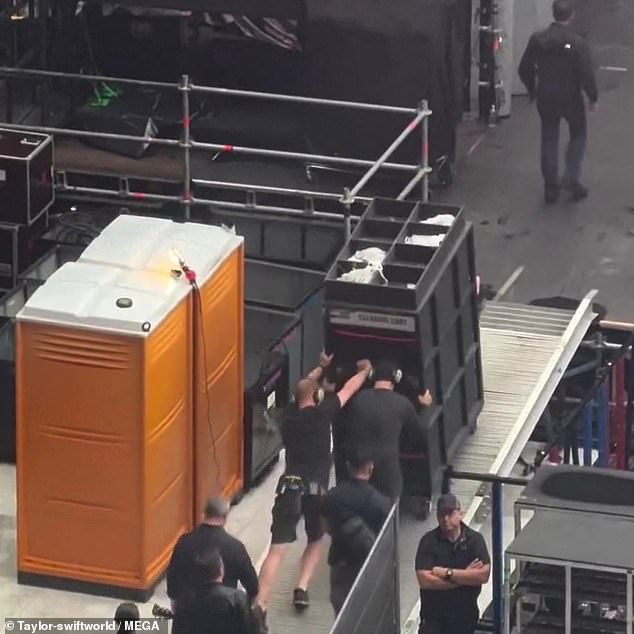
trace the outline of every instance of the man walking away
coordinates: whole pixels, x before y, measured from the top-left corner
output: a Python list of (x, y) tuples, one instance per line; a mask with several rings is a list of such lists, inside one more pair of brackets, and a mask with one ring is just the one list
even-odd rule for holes
[[(587, 139), (587, 125), (583, 93), (587, 95), (589, 111), (595, 111), (598, 98), (598, 91), (589, 47), (585, 40), (570, 28), (574, 15), (573, 0), (554, 0), (552, 7), (554, 22), (546, 29), (532, 35), (519, 66), (519, 75), (532, 99), (536, 98), (541, 122), (541, 164), (545, 187), (545, 202), (554, 203), (559, 199), (561, 187), (568, 191), (572, 201), (579, 201), (587, 196), (588, 190), (579, 182)], [(566, 168), (561, 185), (559, 179), (559, 129), (561, 118), (567, 122), (570, 130), (570, 139), (566, 154)]]
[(324, 371), (333, 358), (322, 353), (319, 366), (298, 382), (295, 392), (295, 398), (284, 423), (282, 436), (286, 454), (286, 466), (284, 475), (280, 478), (272, 511), (271, 545), (260, 571), (260, 591), (257, 598), (256, 615), (265, 631), (267, 605), (278, 571), (289, 545), (297, 539), (296, 528), (299, 521), (303, 516), (308, 543), (302, 556), (299, 580), (293, 594), (293, 603), (296, 609), (303, 610), (309, 606), (307, 587), (319, 562), (321, 541), (324, 532), (321, 514), (321, 501), (328, 488), (332, 463), (331, 448), (331, 423), (348, 400), (363, 386), (371, 370), (371, 364), (366, 359), (358, 362), (358, 372), (335, 394), (325, 395), (319, 383)]
[(326, 521), (327, 530), (331, 536), (331, 543), (328, 560), (330, 567), (330, 598), (335, 614), (338, 614), (390, 511), (392, 503), (390, 499), (376, 490), (369, 482), (374, 466), (371, 452), (365, 448), (350, 449), (348, 456), (349, 478), (327, 493), (322, 504), (322, 515)]
[(217, 550), (206, 549), (197, 555), (194, 564), (194, 582), (179, 599), (178, 609), (174, 616), (174, 628), (181, 634), (255, 634), (259, 631), (249, 604), (247, 595), (242, 591), (226, 586), (223, 582), (224, 571), (221, 557)]
[(201, 525), (181, 537), (175, 546), (167, 572), (167, 593), (172, 602), (172, 612), (177, 613), (179, 599), (195, 581), (196, 566), (195, 562), (200, 553), (211, 550), (217, 550), (223, 560), (223, 584), (229, 587), (236, 588), (239, 581), (252, 601), (258, 593), (258, 577), (245, 547), (238, 539), (228, 534), (224, 528), (230, 509), (230, 503), (222, 497), (216, 497), (208, 500), (205, 507)]
[(420, 541), (415, 560), (415, 568), (420, 588), (421, 608), (421, 622), (419, 634), (474, 634), (479, 618), (478, 599), (482, 586), (488, 582), (490, 571), (490, 559), (484, 539), (479, 533), (471, 529), (462, 522), (463, 515), (457, 498), (449, 493), (440, 497), (437, 504), (438, 527), (424, 535)]

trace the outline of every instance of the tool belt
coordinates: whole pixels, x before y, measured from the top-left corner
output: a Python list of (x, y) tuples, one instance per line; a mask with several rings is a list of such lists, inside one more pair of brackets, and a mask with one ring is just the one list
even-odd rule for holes
[(307, 481), (301, 477), (290, 475), (282, 475), (278, 481), (276, 489), (276, 495), (282, 495), (288, 492), (296, 492), (300, 495), (304, 495), (307, 494)]
[(282, 495), (287, 492), (298, 492), (300, 496), (307, 495), (324, 495), (328, 490), (318, 482), (310, 481), (300, 476), (288, 475), (283, 475), (279, 479), (276, 490), (276, 495)]

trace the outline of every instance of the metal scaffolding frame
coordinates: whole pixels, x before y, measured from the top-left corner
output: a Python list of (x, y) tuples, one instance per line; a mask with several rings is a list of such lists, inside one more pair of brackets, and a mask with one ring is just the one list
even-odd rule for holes
[[(351, 205), (356, 202), (368, 202), (368, 198), (360, 196), (361, 191), (380, 169), (413, 175), (399, 194), (397, 199), (405, 199), (420, 185), (420, 200), (426, 202), (429, 197), (429, 160), (428, 121), (431, 113), (426, 99), (413, 108), (354, 102), (204, 86), (193, 84), (188, 75), (182, 75), (179, 84), (172, 83), (29, 69), (0, 67), (0, 75), (9, 81), (17, 79), (53, 80), (59, 79), (118, 84), (165, 90), (178, 90), (182, 96), (182, 126), (180, 139), (140, 136), (38, 125), (18, 125), (2, 122), (3, 127), (55, 135), (121, 141), (133, 141), (151, 145), (177, 147), (181, 149), (183, 168), (182, 191), (180, 195), (158, 194), (130, 190), (129, 181), (133, 176), (120, 176), (118, 189), (97, 188), (69, 185), (66, 171), (55, 171), (54, 183), (58, 191), (149, 201), (178, 202), (183, 206), (184, 218), (190, 220), (192, 204), (217, 205), (230, 209), (253, 209), (331, 219), (344, 219), (347, 239), (351, 230)], [(198, 142), (192, 139), (190, 127), (190, 108), (191, 94), (195, 92), (240, 98), (367, 111), (408, 116), (412, 117), (407, 125), (381, 156), (375, 161), (346, 157), (224, 144)], [(320, 163), (335, 166), (347, 166), (366, 169), (354, 186), (345, 189), (342, 194), (290, 188), (193, 179), (191, 172), (191, 153), (198, 150)], [(408, 136), (419, 128), (421, 136), (419, 164), (396, 163), (387, 161)], [(219, 201), (196, 197), (192, 191), (195, 185), (246, 191), (247, 199), (245, 203)], [(304, 196), (306, 203), (303, 210), (256, 204), (256, 192), (289, 196)], [(313, 202), (320, 199), (337, 200), (342, 204), (342, 214), (316, 211)]]

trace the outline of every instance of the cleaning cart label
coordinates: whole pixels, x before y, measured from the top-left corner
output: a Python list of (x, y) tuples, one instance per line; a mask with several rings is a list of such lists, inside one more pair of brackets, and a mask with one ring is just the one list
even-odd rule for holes
[(415, 332), (416, 328), (415, 318), (410, 316), (397, 315), (384, 313), (378, 313), (362, 311), (351, 311), (338, 309), (330, 311), (329, 316), (332, 324), (377, 328), (405, 332)]

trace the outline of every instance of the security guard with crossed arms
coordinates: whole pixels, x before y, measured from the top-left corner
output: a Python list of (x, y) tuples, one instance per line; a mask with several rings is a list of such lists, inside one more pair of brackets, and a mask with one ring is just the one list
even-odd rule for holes
[(257, 598), (255, 610), (260, 622), (262, 631), (266, 632), (266, 611), (268, 602), (280, 565), (289, 545), (297, 539), (296, 527), (303, 515), (308, 542), (301, 561), (300, 577), (293, 594), (293, 603), (297, 610), (305, 609), (309, 604), (307, 588), (320, 559), (320, 548), (324, 530), (321, 518), (321, 499), (328, 489), (332, 461), (331, 450), (331, 424), (341, 409), (364, 384), (371, 372), (371, 364), (367, 359), (357, 362), (358, 372), (336, 393), (325, 394), (320, 384), (325, 369), (331, 364), (332, 356), (321, 353), (319, 366), (298, 382), (292, 403), (283, 424), (282, 435), (286, 459), (285, 474), (280, 478), (272, 511), (271, 546), (262, 566), (259, 578), (260, 591)]

